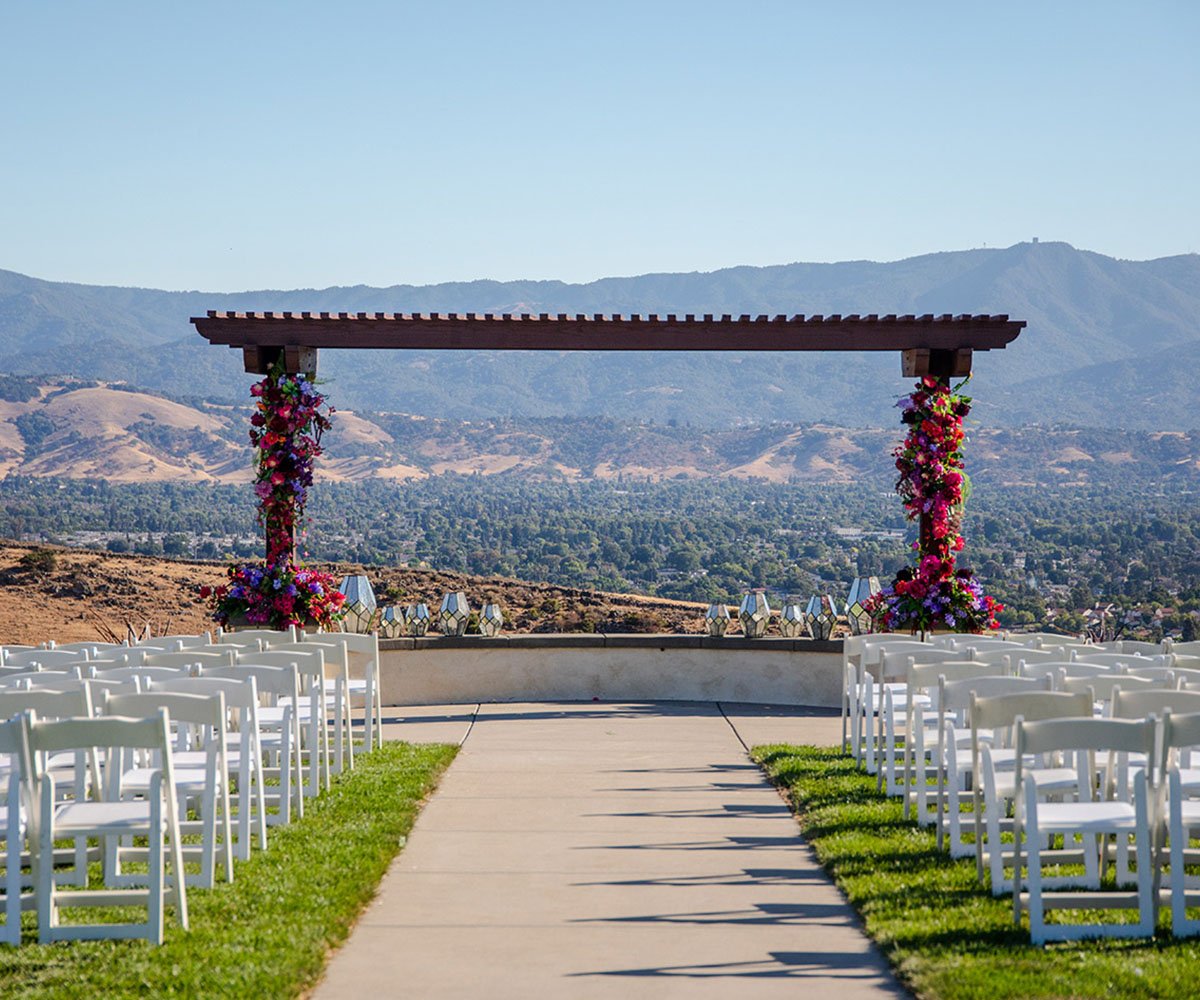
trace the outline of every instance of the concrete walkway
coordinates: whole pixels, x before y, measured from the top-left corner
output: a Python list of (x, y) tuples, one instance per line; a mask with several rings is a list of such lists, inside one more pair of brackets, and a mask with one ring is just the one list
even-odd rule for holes
[(774, 742), (836, 743), (841, 723), (827, 711), (697, 703), (607, 704), (554, 703), (409, 709), (387, 729), (388, 738), (465, 743), (366, 912), (313, 995), (319, 999), (413, 997), (423, 1000), (567, 998), (850, 998), (904, 996), (842, 898), (818, 868), (785, 804), (747, 757), (743, 746)]

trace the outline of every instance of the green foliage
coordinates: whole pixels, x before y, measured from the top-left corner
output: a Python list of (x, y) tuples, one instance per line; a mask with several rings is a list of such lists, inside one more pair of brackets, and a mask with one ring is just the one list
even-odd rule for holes
[(902, 803), (876, 791), (876, 779), (859, 771), (852, 759), (831, 748), (770, 746), (754, 748), (753, 756), (789, 795), (804, 833), (820, 861), (862, 916), (868, 934), (877, 942), (901, 979), (919, 996), (937, 1000), (1028, 1000), (1039, 998), (1155, 997), (1188, 1000), (1196, 995), (1195, 971), (1200, 955), (1200, 941), (1171, 938), (1164, 933), (1147, 941), (1093, 941), (1046, 948), (1030, 945), (1027, 931), (1014, 927), (1010, 898), (995, 898), (976, 881), (974, 858), (952, 860), (937, 847), (934, 833), (903, 819)]
[[(684, 482), (534, 480), (511, 476), (467, 477), (449, 474), (415, 482), (318, 483), (312, 492), (310, 531), (298, 542), (302, 558), (394, 566), (426, 562), (434, 568), (705, 602), (734, 599), (746, 587), (766, 586), (777, 604), (786, 595), (804, 599), (819, 588), (844, 598), (851, 577), (873, 574), (889, 578), (909, 558), (910, 531), (884, 469), (853, 484), (774, 484), (761, 481), (707, 479)], [(1114, 603), (1122, 616), (1145, 616), (1125, 634), (1149, 634), (1154, 609), (1173, 609), (1158, 625), (1176, 635), (1200, 604), (1200, 515), (1190, 481), (1160, 481), (1152, 492), (1136, 477), (1093, 486), (1009, 485), (985, 470), (976, 475), (976, 491), (962, 527), (967, 544), (960, 559), (1008, 609), (1000, 618), (1004, 626), (1043, 624), (1056, 608), (1055, 627), (1074, 632), (1085, 626), (1078, 612), (1096, 602)], [(170, 483), (118, 484), (96, 481), (10, 477), (0, 480), (0, 537), (63, 537), (77, 531), (105, 532), (93, 545), (128, 536), (133, 549), (150, 553), (180, 548), (184, 536), (204, 558), (256, 555), (262, 548), (250, 489), (243, 486)]]
[(26, 457), (32, 457), (41, 453), (44, 449), (45, 442), (57, 429), (53, 420), (47, 414), (37, 411), (17, 416), (13, 421), (24, 442)]
[(235, 865), (235, 881), (189, 892), (191, 931), (185, 934), (168, 916), (166, 942), (159, 948), (144, 942), (81, 942), (47, 945), (32, 944), (37, 925), (32, 913), (24, 918), (25, 945), (0, 951), (0, 993), (25, 998), (132, 997), (288, 998), (297, 996), (317, 980), (331, 950), (343, 941), (406, 836), (424, 799), (457, 751), (451, 746), (392, 744), (364, 755), (355, 770), (336, 779), (330, 792), (306, 804), (305, 817), (286, 827), (272, 828), (269, 849)]
[(25, 571), (42, 575), (54, 572), (58, 566), (58, 557), (55, 551), (48, 549), (34, 549), (22, 555), (18, 561), (18, 565)]

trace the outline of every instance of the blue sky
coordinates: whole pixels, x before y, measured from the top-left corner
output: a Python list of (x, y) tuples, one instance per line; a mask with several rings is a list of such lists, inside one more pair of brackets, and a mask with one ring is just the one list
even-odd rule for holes
[(1135, 260), (1200, 250), (1199, 5), (1194, 2), (886, 2), (453, 2), (123, 2), (6, 0), (0, 4), (0, 267), (59, 281), (207, 290), (533, 278), (585, 281), (604, 276), (797, 261), (888, 260), (939, 250), (1006, 245), (1036, 236)]

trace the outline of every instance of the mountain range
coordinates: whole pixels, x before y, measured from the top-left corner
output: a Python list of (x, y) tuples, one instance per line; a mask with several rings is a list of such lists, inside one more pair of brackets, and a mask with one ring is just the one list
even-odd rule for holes
[[(859, 483), (886, 490), (893, 476), (890, 452), (902, 436), (899, 428), (876, 429), (776, 422), (765, 426), (717, 429), (600, 417), (502, 418), (466, 421), (399, 414), (341, 410), (325, 438), (318, 473), (323, 481), (414, 480), (447, 474), (583, 480), (644, 479), (758, 479), (781, 483)], [(247, 439), (249, 406), (173, 400), (156, 393), (66, 378), (54, 382), (0, 376), (0, 476), (62, 477), (127, 482), (249, 482), (254, 459)], [(971, 419), (967, 460), (973, 479), (998, 485), (1124, 486), (1133, 482), (1189, 490), (1200, 488), (1200, 432), (1156, 432), (1102, 428), (992, 427)]]
[[(1191, 387), (1200, 361), (1200, 256), (1192, 254), (1147, 261), (1124, 261), (1050, 241), (1002, 248), (943, 252), (892, 262), (793, 263), (769, 267), (735, 267), (708, 273), (642, 275), (573, 285), (555, 281), (476, 282), (225, 293), (118, 288), (51, 282), (0, 270), (0, 372), (128, 382), (180, 398), (229, 403), (246, 401), (249, 381), (237, 352), (210, 347), (187, 321), (209, 309), (422, 312), (881, 314), (1005, 313), (1029, 325), (1008, 350), (977, 355), (971, 389), (982, 424), (999, 427), (1036, 424), (1155, 431), (1200, 427)], [(350, 409), (399, 412), (452, 420), (575, 415), (719, 428), (783, 422), (895, 427), (894, 399), (907, 389), (896, 356), (866, 354), (620, 354), (452, 352), (360, 352), (323, 350), (320, 373), (334, 404)]]

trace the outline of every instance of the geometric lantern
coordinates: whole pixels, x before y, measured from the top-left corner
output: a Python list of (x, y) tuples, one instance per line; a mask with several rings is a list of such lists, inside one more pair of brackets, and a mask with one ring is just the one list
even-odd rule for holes
[(464, 592), (451, 592), (444, 595), (440, 606), (439, 619), (440, 630), (444, 636), (464, 636), (468, 624), (470, 609)]
[(494, 603), (484, 603), (478, 621), (480, 632), (483, 636), (495, 636), (500, 633), (503, 623), (503, 616), (500, 606)]
[(856, 578), (851, 582), (848, 599), (846, 603), (845, 612), (850, 625), (852, 634), (856, 635), (867, 634), (871, 628), (871, 618), (862, 607), (869, 597), (878, 593), (881, 589), (878, 577), (871, 576)]
[(829, 640), (837, 620), (837, 611), (832, 597), (828, 595), (813, 595), (807, 604), (805, 617), (809, 633), (814, 640)]
[(741, 623), (744, 636), (748, 638), (760, 638), (765, 635), (769, 624), (771, 611), (765, 593), (759, 589), (745, 593), (739, 609), (739, 619)]
[(405, 624), (403, 610), (399, 605), (389, 605), (381, 608), (378, 629), (380, 638), (389, 639), (399, 638), (404, 632)]
[(342, 623), (344, 631), (359, 633), (368, 633), (376, 608), (376, 597), (366, 575), (349, 575), (342, 579), (339, 589), (346, 598), (342, 608), (347, 612)]
[(705, 617), (706, 629), (709, 636), (714, 637), (724, 637), (731, 621), (728, 606), (723, 603), (718, 604), (714, 603), (708, 607)]
[(411, 637), (420, 637), (426, 634), (431, 621), (431, 616), (428, 606), (423, 603), (417, 603), (404, 607), (403, 617), (406, 634)]
[(781, 634), (787, 638), (798, 638), (807, 634), (807, 623), (804, 610), (799, 604), (789, 603), (782, 609), (780, 625)]

